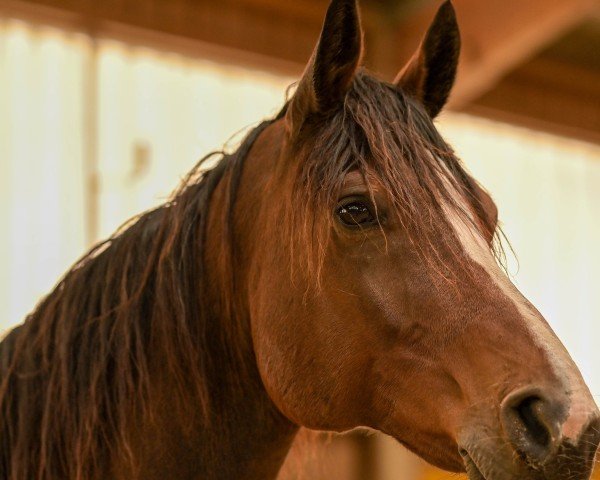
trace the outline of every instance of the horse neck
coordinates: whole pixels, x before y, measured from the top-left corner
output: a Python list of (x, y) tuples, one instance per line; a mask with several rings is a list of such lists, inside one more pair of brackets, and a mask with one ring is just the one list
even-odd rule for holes
[[(220, 405), (213, 418), (213, 423), (224, 437), (220, 438), (216, 449), (221, 449), (219, 464), (215, 467), (219, 478), (235, 478), (251, 480), (267, 480), (275, 478), (299, 428), (282, 415), (269, 397), (261, 380), (252, 344), (250, 318), (247, 297), (249, 277), (247, 261), (255, 247), (253, 228), (247, 226), (253, 223), (252, 212), (242, 208), (248, 204), (247, 195), (255, 197), (256, 175), (261, 176), (256, 156), (261, 156), (261, 146), (272, 133), (272, 127), (259, 137), (251, 154), (245, 163), (250, 165), (244, 171), (239, 187), (237, 206), (242, 204), (241, 211), (236, 211), (232, 218), (233, 224), (227, 227), (223, 223), (229, 220), (222, 207), (227, 205), (231, 178), (223, 178), (213, 194), (207, 228), (206, 252), (218, 252), (224, 242), (223, 233), (230, 231), (233, 238), (232, 259), (222, 255), (210, 256), (206, 259), (209, 272), (218, 272), (222, 278), (210, 283), (218, 287), (211, 293), (214, 303), (222, 306), (222, 321), (233, 323), (237, 326), (235, 344), (242, 345), (241, 354), (229, 367), (238, 377), (231, 380), (225, 390), (219, 393)], [(232, 281), (233, 298), (222, 298), (223, 292), (227, 291), (227, 282)], [(229, 473), (223, 474), (227, 468)]]
[[(178, 422), (172, 421), (175, 414), (170, 392), (175, 391), (173, 381), (156, 360), (157, 379), (154, 390), (155, 420), (141, 426), (134, 441), (142, 459), (135, 475), (146, 479), (171, 478), (183, 478), (261, 480), (275, 479), (294, 438), (298, 428), (282, 415), (270, 399), (260, 378), (252, 345), (249, 316), (245, 294), (247, 288), (244, 262), (221, 253), (224, 247), (224, 232), (232, 231), (236, 247), (243, 250), (246, 239), (243, 227), (226, 225), (230, 218), (226, 215), (231, 171), (220, 180), (212, 195), (206, 229), (205, 257), (208, 289), (208, 303), (211, 307), (211, 334), (207, 344), (211, 350), (213, 366), (207, 375), (211, 401), (207, 417), (197, 409), (185, 409), (186, 416)], [(132, 478), (134, 474), (126, 469), (116, 474), (118, 478)], [(227, 339), (225, 352), (219, 345), (218, 337)], [(229, 295), (229, 282), (233, 282), (235, 295)], [(157, 438), (149, 448), (147, 438)], [(158, 338), (156, 348), (161, 351)]]
[(178, 414), (174, 411), (170, 393), (172, 384), (164, 379), (156, 385), (155, 395), (156, 412), (153, 421), (144, 423), (134, 437), (133, 444), (139, 460), (135, 466), (127, 465), (123, 468), (116, 468), (114, 477), (118, 479), (142, 478), (146, 480), (157, 480), (167, 478), (178, 480), (189, 479), (218, 480), (232, 479), (243, 480), (275, 480), (298, 429), (273, 408), (265, 392), (260, 390), (250, 380), (246, 384), (246, 392), (224, 389), (214, 396), (221, 400), (219, 404), (215, 404), (208, 421), (199, 415), (189, 415), (184, 419), (176, 420)]

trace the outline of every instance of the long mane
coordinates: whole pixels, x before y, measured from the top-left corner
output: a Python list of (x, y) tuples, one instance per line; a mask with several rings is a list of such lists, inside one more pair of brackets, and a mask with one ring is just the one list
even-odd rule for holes
[(130, 221), (109, 239), (96, 246), (73, 266), (34, 311), (0, 345), (0, 479), (57, 479), (92, 480), (99, 479), (113, 455), (131, 456), (127, 434), (133, 411), (140, 415), (151, 414), (148, 403), (152, 367), (158, 360), (177, 386), (173, 394), (174, 408), (184, 408), (192, 403), (207, 417), (211, 408), (214, 379), (223, 380), (222, 363), (236, 358), (235, 321), (216, 317), (215, 307), (207, 301), (208, 280), (204, 265), (207, 218), (211, 197), (217, 185), (226, 177), (229, 184), (221, 254), (225, 256), (232, 245), (228, 223), (244, 161), (256, 139), (272, 120), (262, 123), (248, 134), (237, 151), (231, 155), (221, 154), (221, 159), (213, 169), (203, 172), (203, 165), (217, 153), (203, 158), (187, 177), (169, 202)]

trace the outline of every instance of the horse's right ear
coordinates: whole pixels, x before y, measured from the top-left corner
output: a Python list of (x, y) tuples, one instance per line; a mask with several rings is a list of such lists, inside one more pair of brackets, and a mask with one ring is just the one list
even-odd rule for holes
[(357, 0), (332, 0), (327, 12), (320, 38), (290, 103), (286, 119), (290, 131), (294, 132), (299, 130), (301, 126), (308, 117), (314, 114), (327, 112), (342, 102), (351, 84), (362, 55), (363, 42)]

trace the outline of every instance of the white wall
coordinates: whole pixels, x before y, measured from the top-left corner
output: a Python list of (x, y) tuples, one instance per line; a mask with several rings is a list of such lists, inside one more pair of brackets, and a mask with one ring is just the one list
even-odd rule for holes
[[(244, 131), (264, 118), (274, 115), (284, 103), (285, 89), (292, 79), (274, 76), (263, 72), (222, 65), (144, 49), (131, 49), (117, 42), (102, 42), (99, 51), (99, 160), (101, 172), (100, 225), (100, 237), (108, 236), (122, 221), (168, 197), (179, 181), (204, 154), (219, 149), (237, 132)], [(146, 164), (134, 175), (134, 159), (136, 150)]]
[(183, 177), (201, 157), (213, 150), (221, 149), (234, 134), (277, 112), (283, 103), (285, 88), (293, 80), (257, 71), (190, 59), (177, 55), (136, 48), (112, 41), (99, 41), (95, 67), (97, 90), (93, 98), (86, 81), (93, 58), (91, 40), (83, 35), (69, 34), (51, 28), (32, 26), (20, 21), (0, 19), (0, 334), (20, 322), (42, 296), (49, 291), (63, 273), (86, 249), (86, 222), (92, 213), (87, 208), (84, 188), (88, 181), (86, 114), (91, 101), (98, 104), (95, 158), (98, 163), (97, 240), (107, 237), (128, 218), (165, 200)]
[(82, 91), (84, 66), (87, 53), (87, 41), (83, 36), (65, 34), (48, 28), (33, 28), (20, 22), (0, 19), (0, 332), (21, 321), (24, 315), (32, 309), (37, 300), (51, 288), (65, 269), (84, 250), (83, 145), (82, 118), (83, 114)]

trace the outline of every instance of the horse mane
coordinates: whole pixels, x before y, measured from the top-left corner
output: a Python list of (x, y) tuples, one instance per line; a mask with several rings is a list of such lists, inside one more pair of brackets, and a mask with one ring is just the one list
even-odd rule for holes
[[(273, 120), (265, 121), (249, 133), (235, 154), (224, 155), (213, 169), (203, 172), (203, 166), (218, 153), (201, 159), (168, 203), (137, 217), (81, 258), (18, 328), (14, 329), (0, 345), (0, 480), (49, 479), (98, 480), (115, 454), (134, 464), (128, 433), (133, 413), (152, 416), (149, 402), (153, 362), (160, 361), (175, 385), (172, 408), (181, 410), (193, 405), (209, 423), (215, 403), (216, 384), (235, 385), (236, 379), (223, 365), (236, 365), (251, 346), (241, 343), (241, 321), (233, 315), (222, 316), (222, 305), (213, 305), (207, 293), (213, 287), (204, 262), (207, 220), (213, 192), (221, 182), (227, 182), (226, 202), (222, 208), (223, 228), (220, 256), (231, 271), (234, 246), (232, 235), (233, 210), (244, 162), (259, 134), (286, 113), (286, 106)], [(420, 105), (392, 86), (359, 72), (342, 108), (330, 113), (317, 132), (305, 132), (316, 140), (304, 151), (299, 143), (296, 181), (289, 205), (307, 205), (305, 209), (289, 209), (301, 238), (322, 258), (331, 214), (345, 173), (357, 167), (369, 178), (384, 186), (416, 246), (430, 242), (434, 234), (429, 227), (440, 210), (440, 195), (455, 203), (448, 190), (448, 181), (476, 205), (473, 183)], [(227, 279), (230, 291), (234, 288), (233, 279)], [(293, 216), (296, 210), (302, 210), (302, 218)]]
[[(213, 405), (214, 381), (234, 381), (223, 377), (223, 363), (236, 361), (242, 354), (234, 320), (222, 319), (206, 295), (209, 286), (203, 258), (210, 199), (217, 185), (226, 178), (229, 185), (224, 209), (223, 256), (233, 248), (230, 225), (231, 214), (244, 161), (258, 136), (271, 123), (282, 116), (283, 111), (273, 120), (265, 121), (249, 133), (235, 153), (228, 155), (218, 151), (203, 158), (188, 175), (168, 202), (131, 220), (107, 240), (95, 246), (72, 267), (22, 324), (11, 332), (0, 346), (0, 479), (55, 479), (94, 480), (99, 478), (113, 454), (123, 455), (128, 462), (134, 462), (126, 433), (134, 411), (147, 416), (153, 356), (158, 356), (177, 387), (173, 393), (174, 409), (192, 405), (208, 419)], [(204, 165), (218, 154), (222, 157), (213, 169), (203, 172)]]

